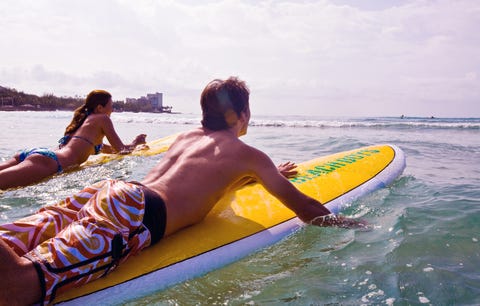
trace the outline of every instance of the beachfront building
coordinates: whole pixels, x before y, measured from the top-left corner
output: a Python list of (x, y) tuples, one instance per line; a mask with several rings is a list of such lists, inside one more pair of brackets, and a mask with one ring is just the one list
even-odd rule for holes
[(148, 94), (137, 99), (138, 98), (126, 98), (126, 104), (131, 103), (146, 104), (150, 106), (155, 112), (167, 112), (171, 113), (173, 107), (169, 106), (164, 106), (163, 103), (163, 93), (156, 92), (158, 93)]
[(147, 99), (150, 103), (154, 109), (162, 109), (163, 105), (163, 93), (158, 93), (158, 92), (154, 94), (147, 94)]

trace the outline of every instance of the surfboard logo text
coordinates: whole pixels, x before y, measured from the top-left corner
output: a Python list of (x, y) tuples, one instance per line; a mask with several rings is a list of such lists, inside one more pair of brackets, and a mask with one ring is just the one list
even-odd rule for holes
[(350, 154), (344, 156), (329, 162), (315, 166), (313, 169), (308, 169), (305, 174), (299, 175), (289, 180), (293, 183), (297, 183), (301, 184), (318, 177), (329, 173), (353, 163), (357, 162), (365, 157), (380, 153), (380, 150), (374, 149), (366, 149)]

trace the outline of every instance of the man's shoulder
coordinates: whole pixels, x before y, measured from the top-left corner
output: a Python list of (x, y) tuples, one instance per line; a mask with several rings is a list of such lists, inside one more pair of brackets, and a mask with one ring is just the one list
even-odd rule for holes
[(200, 127), (200, 128), (193, 129), (182, 133), (177, 137), (177, 140), (194, 139), (199, 139), (204, 138), (212, 140), (219, 142), (242, 142), (236, 136), (227, 130), (214, 131), (206, 129)]
[(198, 129), (193, 129), (180, 133), (176, 138), (176, 142), (179, 142), (188, 140), (193, 139), (197, 139), (203, 136), (203, 132), (200, 129), (196, 128)]
[(237, 136), (230, 131), (226, 130), (213, 131), (206, 129), (200, 127), (183, 132), (179, 134), (176, 138), (176, 142), (190, 141), (194, 141), (207, 140), (215, 142), (217, 145), (222, 146), (228, 145), (235, 146), (239, 148), (243, 148), (249, 150), (257, 151), (257, 149), (246, 144)]

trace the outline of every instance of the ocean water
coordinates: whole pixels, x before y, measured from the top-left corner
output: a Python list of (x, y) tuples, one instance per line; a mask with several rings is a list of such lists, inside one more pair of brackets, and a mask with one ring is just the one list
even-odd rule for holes
[[(480, 118), (445, 119), (441, 118), (331, 118), (307, 116), (253, 116), (247, 136), (242, 137), (244, 141), (265, 151), (277, 163), (290, 160), (300, 162), (324, 155), (372, 144), (391, 143), (403, 149), (407, 157), (407, 167), (402, 175), (391, 185), (354, 202), (345, 214), (363, 218), (375, 226), (371, 232), (307, 226), (281, 242), (226, 267), (143, 298), (125, 301), (125, 305), (439, 305), (480, 305)], [(108, 164), (58, 176), (33, 186), (0, 193), (0, 222), (7, 222), (32, 213), (43, 205), (49, 204), (75, 192), (87, 185), (106, 178), (140, 180), (162, 155), (150, 157), (129, 157)], [(70, 112), (0, 112), (0, 161), (8, 158), (18, 150), (33, 146), (54, 147), (72, 117)], [(193, 114), (177, 114), (115, 113), (111, 116), (123, 141), (129, 141), (140, 133), (146, 133), (151, 140), (199, 126), (200, 116)]]

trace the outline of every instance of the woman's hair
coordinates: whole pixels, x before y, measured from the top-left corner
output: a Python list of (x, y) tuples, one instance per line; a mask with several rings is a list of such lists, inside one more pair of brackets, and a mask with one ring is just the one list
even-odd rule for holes
[(110, 93), (104, 90), (92, 90), (88, 95), (86, 99), (84, 104), (76, 109), (75, 109), (72, 121), (66, 128), (64, 135), (68, 135), (74, 133), (83, 123), (89, 114), (93, 113), (95, 109), (98, 105), (106, 106), (106, 105), (112, 97)]
[(202, 126), (212, 130), (221, 130), (230, 128), (236, 123), (240, 114), (248, 108), (249, 104), (249, 90), (244, 81), (242, 81), (235, 77), (231, 77), (226, 80), (215, 79), (206, 86), (201, 95), (202, 121), (201, 120)]

